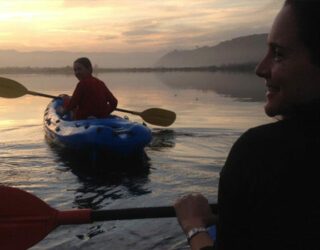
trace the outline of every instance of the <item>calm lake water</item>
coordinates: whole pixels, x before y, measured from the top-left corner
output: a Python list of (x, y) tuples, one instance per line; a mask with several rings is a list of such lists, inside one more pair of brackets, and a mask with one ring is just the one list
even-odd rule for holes
[[(167, 129), (149, 125), (153, 132), (153, 139), (146, 152), (150, 159), (150, 169), (141, 173), (123, 172), (101, 175), (79, 172), (72, 162), (65, 160), (45, 142), (42, 122), (43, 113), (50, 99), (28, 95), (17, 99), (0, 99), (0, 184), (21, 188), (35, 194), (53, 207), (62, 210), (81, 208), (105, 209), (128, 208), (171, 205), (177, 197), (190, 192), (203, 192), (212, 204), (216, 202), (219, 174), (232, 144), (249, 127), (273, 121), (263, 113), (264, 91), (264, 82), (253, 74), (200, 73), (194, 72), (183, 73), (174, 72), (170, 73), (120, 73), (98, 74), (99, 78), (106, 82), (119, 101), (118, 107), (138, 111), (153, 107), (165, 108), (177, 112), (177, 121)], [(160, 249), (188, 249), (187, 242), (175, 218), (148, 219), (120, 221), (98, 222), (90, 224), (63, 226), (59, 227), (31, 249)], [(55, 95), (63, 93), (71, 94), (76, 84), (76, 79), (70, 75), (1, 75), (19, 81), (30, 90)], [(139, 116), (115, 112), (119, 116), (127, 115), (130, 120), (142, 122)]]

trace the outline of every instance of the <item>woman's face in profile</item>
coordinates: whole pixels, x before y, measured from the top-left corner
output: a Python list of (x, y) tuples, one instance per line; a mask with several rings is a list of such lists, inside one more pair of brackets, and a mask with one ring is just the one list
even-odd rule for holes
[(86, 67), (79, 63), (75, 62), (73, 65), (74, 74), (77, 78), (77, 79), (81, 81), (82, 80), (86, 78), (91, 75), (91, 72)]
[(260, 77), (264, 78), (267, 90), (266, 95), (266, 100), (265, 111), (268, 116), (285, 115), (294, 106), (311, 101), (320, 97), (320, 67), (311, 63), (310, 53), (304, 45), (299, 37), (296, 17), (292, 7), (289, 5), (282, 8), (275, 20), (268, 37), (268, 49), (267, 53), (256, 69), (256, 74)]

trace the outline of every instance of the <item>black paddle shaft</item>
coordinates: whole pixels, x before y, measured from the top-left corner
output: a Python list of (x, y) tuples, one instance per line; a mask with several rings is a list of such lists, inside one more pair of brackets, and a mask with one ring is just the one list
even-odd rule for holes
[[(136, 208), (122, 209), (106, 210), (102, 210), (92, 211), (91, 216), (92, 221), (96, 221), (117, 220), (138, 219), (157, 218), (161, 218), (176, 217), (175, 211), (173, 207), (168, 206), (166, 207), (158, 207)], [(210, 204), (211, 209), (214, 214), (217, 214), (217, 204)]]

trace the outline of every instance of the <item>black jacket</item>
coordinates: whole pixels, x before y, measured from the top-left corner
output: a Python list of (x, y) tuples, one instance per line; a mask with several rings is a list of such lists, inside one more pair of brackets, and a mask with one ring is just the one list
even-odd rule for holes
[(278, 249), (285, 250), (303, 249), (307, 250), (320, 249), (320, 118), (320, 113), (310, 113), (293, 118), (253, 128), (244, 133), (233, 146), (225, 164), (220, 174), (218, 201), (219, 207), (219, 221), (216, 248), (220, 250), (254, 249), (261, 250), (267, 249), (272, 250)]

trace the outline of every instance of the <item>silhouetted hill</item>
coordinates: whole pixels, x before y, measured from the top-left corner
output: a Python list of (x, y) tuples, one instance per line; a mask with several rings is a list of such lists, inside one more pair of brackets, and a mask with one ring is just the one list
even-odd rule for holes
[(257, 34), (253, 35), (235, 38), (231, 40), (222, 42), (215, 46), (208, 47), (203, 47), (192, 50), (177, 50), (170, 52), (161, 58), (159, 60), (156, 64), (157, 67), (200, 67), (213, 65), (234, 64), (239, 64), (253, 62), (258, 62), (263, 56), (266, 51), (266, 44), (267, 34)]
[(89, 57), (94, 65), (98, 65), (99, 67), (110, 68), (140, 67), (149, 67), (154, 65), (159, 58), (165, 54), (165, 52), (147, 52), (125, 53), (90, 52), (78, 52), (56, 51), (44, 51), (22, 52), (11, 50), (0, 50), (0, 67), (60, 67), (71, 66), (74, 60), (80, 57)]
[(73, 61), (79, 57), (89, 57), (94, 65), (98, 65), (99, 68), (137, 68), (160, 67), (174, 68), (189, 67), (205, 67), (210, 66), (233, 65), (245, 64), (258, 62), (262, 57), (266, 50), (266, 42), (267, 34), (254, 35), (236, 38), (231, 40), (222, 42), (215, 46), (207, 46), (192, 50), (175, 50), (166, 54), (164, 51), (150, 52), (122, 53), (94, 52), (78, 52), (56, 51), (44, 51), (22, 52), (14, 50), (0, 50), (0, 68), (13, 67), (19, 68), (22, 67), (40, 68), (49, 67), (61, 67), (72, 66)]

